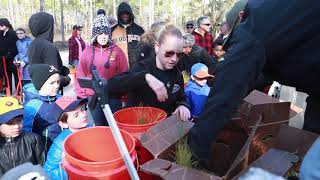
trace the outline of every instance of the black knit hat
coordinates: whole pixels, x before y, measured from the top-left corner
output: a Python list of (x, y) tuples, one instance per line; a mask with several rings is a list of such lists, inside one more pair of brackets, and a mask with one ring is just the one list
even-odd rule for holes
[(30, 75), (33, 83), (36, 89), (36, 90), (40, 90), (43, 84), (54, 74), (59, 73), (59, 72), (53, 65), (41, 64), (32, 64), (34, 65), (30, 65), (28, 69)]
[(10, 27), (11, 25), (8, 19), (6, 18), (0, 18), (0, 25), (3, 25), (7, 27)]

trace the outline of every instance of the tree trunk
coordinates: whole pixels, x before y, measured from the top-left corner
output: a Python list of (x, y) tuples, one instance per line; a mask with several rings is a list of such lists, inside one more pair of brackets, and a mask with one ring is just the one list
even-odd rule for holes
[(117, 18), (117, 14), (116, 5), (116, 0), (113, 0), (113, 14), (115, 18)]
[(64, 22), (63, 7), (63, 0), (60, 0), (60, 9), (61, 23), (60, 32), (61, 30), (61, 39), (64, 45), (65, 39), (64, 26)]
[(56, 12), (56, 0), (53, 0), (53, 13), (55, 25), (57, 27), (58, 26), (57, 21), (56, 15), (57, 17)]
[(94, 0), (90, 0), (90, 29), (92, 29), (93, 25), (93, 2), (92, 1)]
[(202, 16), (206, 15), (205, 14), (205, 0), (202, 0)]
[(40, 0), (40, 11), (44, 11), (45, 9), (45, 0)]

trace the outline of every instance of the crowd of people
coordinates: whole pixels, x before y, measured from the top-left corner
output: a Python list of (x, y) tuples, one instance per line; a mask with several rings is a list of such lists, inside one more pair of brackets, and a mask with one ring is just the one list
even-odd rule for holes
[[(291, 1), (292, 8), (285, 12), (297, 20), (289, 24), (284, 16), (274, 20), (273, 7), (280, 11), (285, 6), (285, 2), (262, 2), (238, 0), (226, 15), (226, 21), (220, 25), (220, 33), (216, 38), (211, 32), (212, 23), (209, 17), (201, 16), (195, 21), (186, 21), (183, 31), (171, 23), (163, 20), (154, 22), (146, 31), (135, 22), (133, 11), (129, 4), (125, 2), (118, 4), (117, 21), (107, 17), (104, 9), (99, 9), (93, 22), (90, 41), (86, 42), (82, 35), (82, 25), (73, 25), (72, 34), (68, 41), (69, 49), (69, 67), (64, 66), (58, 49), (53, 43), (54, 33), (54, 17), (46, 12), (39, 12), (32, 15), (28, 23), (33, 39), (26, 34), (26, 28), (17, 28), (15, 32), (8, 19), (0, 17), (0, 89), (7, 97), (0, 97), (0, 154), (1, 152), (0, 176), (19, 165), (28, 162), (41, 165), (48, 176), (52, 179), (69, 179), (61, 164), (64, 140), (71, 134), (85, 128), (93, 126), (109, 126), (99, 102), (96, 106), (88, 108), (88, 101), (96, 94), (93, 89), (81, 87), (77, 78), (93, 78), (92, 70), (96, 70), (99, 76), (108, 80), (108, 101), (112, 112), (131, 106), (149, 106), (163, 109), (169, 115), (176, 115), (183, 121), (194, 121), (195, 125), (188, 136), (188, 144), (195, 158), (205, 166), (209, 153), (210, 143), (214, 140), (218, 130), (222, 128), (239, 105), (242, 98), (254, 89), (263, 90), (268, 89), (274, 80), (297, 87), (309, 94), (304, 130), (320, 133), (320, 123), (314, 119), (319, 117), (319, 85), (311, 82), (317, 78), (316, 74), (319, 69), (319, 54), (316, 50), (311, 52), (307, 45), (319, 42), (319, 24), (311, 18), (320, 17), (320, 3), (314, 0), (304, 4), (298, 0)], [(77, 98), (63, 95), (63, 88), (70, 84), (69, 68), (76, 68), (75, 90)], [(282, 29), (275, 33), (276, 26), (282, 23), (289, 29), (298, 24), (303, 27), (307, 20), (315, 26), (305, 26), (304, 31), (289, 31)], [(22, 88), (19, 94), (23, 94), (23, 100), (13, 97), (13, 84), (17, 87), (20, 81)], [(301, 80), (300, 76), (294, 74), (303, 68), (308, 69), (304, 75), (310, 80)], [(307, 54), (297, 54), (295, 48), (309, 50)], [(89, 121), (87, 113), (91, 115), (93, 122)], [(302, 176), (309, 177), (307, 169)], [(302, 7), (309, 7), (308, 14)], [(304, 15), (310, 17), (303, 19)], [(15, 82), (11, 83), (13, 76)], [(269, 13), (271, 17), (265, 17)], [(265, 22), (260, 21), (263, 17)]]

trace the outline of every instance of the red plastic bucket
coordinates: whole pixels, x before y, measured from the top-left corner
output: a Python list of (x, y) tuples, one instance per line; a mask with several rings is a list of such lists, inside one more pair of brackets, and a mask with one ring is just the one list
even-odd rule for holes
[(141, 133), (145, 132), (151, 127), (156, 124), (160, 121), (165, 120), (167, 116), (166, 112), (161, 109), (152, 107), (128, 107), (130, 108), (125, 108), (114, 113), (115, 121), (116, 119), (119, 128), (126, 131), (132, 135), (136, 138), (138, 138), (139, 137)]
[[(64, 168), (68, 174), (70, 180), (99, 179), (107, 180), (130, 179), (130, 176), (123, 160), (118, 149), (114, 139), (110, 128), (108, 127), (97, 126), (95, 127), (83, 129), (77, 132), (70, 135), (65, 141), (64, 146), (64, 150), (62, 158), (62, 162)], [(122, 130), (121, 129), (121, 133), (123, 138), (132, 160), (136, 162), (135, 142), (133, 137), (128, 133)]]
[[(140, 135), (154, 125), (163, 120), (166, 119), (167, 115), (166, 112), (161, 109), (152, 107), (130, 107), (118, 111), (114, 113), (115, 120), (116, 120), (119, 128), (126, 131), (135, 137), (136, 141), (136, 150), (138, 159), (138, 163), (142, 165), (144, 163), (154, 159), (153, 155), (147, 150), (142, 146), (138, 139)], [(142, 180), (156, 180), (161, 178), (139, 171), (139, 175)], [(143, 122), (141, 122), (142, 116), (143, 118)]]

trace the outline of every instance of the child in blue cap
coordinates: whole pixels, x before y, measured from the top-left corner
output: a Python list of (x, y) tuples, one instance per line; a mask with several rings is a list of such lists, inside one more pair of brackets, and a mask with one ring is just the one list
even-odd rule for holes
[(212, 78), (215, 76), (210, 75), (208, 72), (208, 68), (205, 64), (199, 63), (195, 63), (191, 68), (191, 77), (189, 81), (186, 86), (185, 92), (187, 101), (189, 103), (192, 117), (197, 117), (200, 115), (204, 108), (204, 106), (206, 102), (210, 91), (210, 87), (207, 84), (207, 82), (208, 78)]

